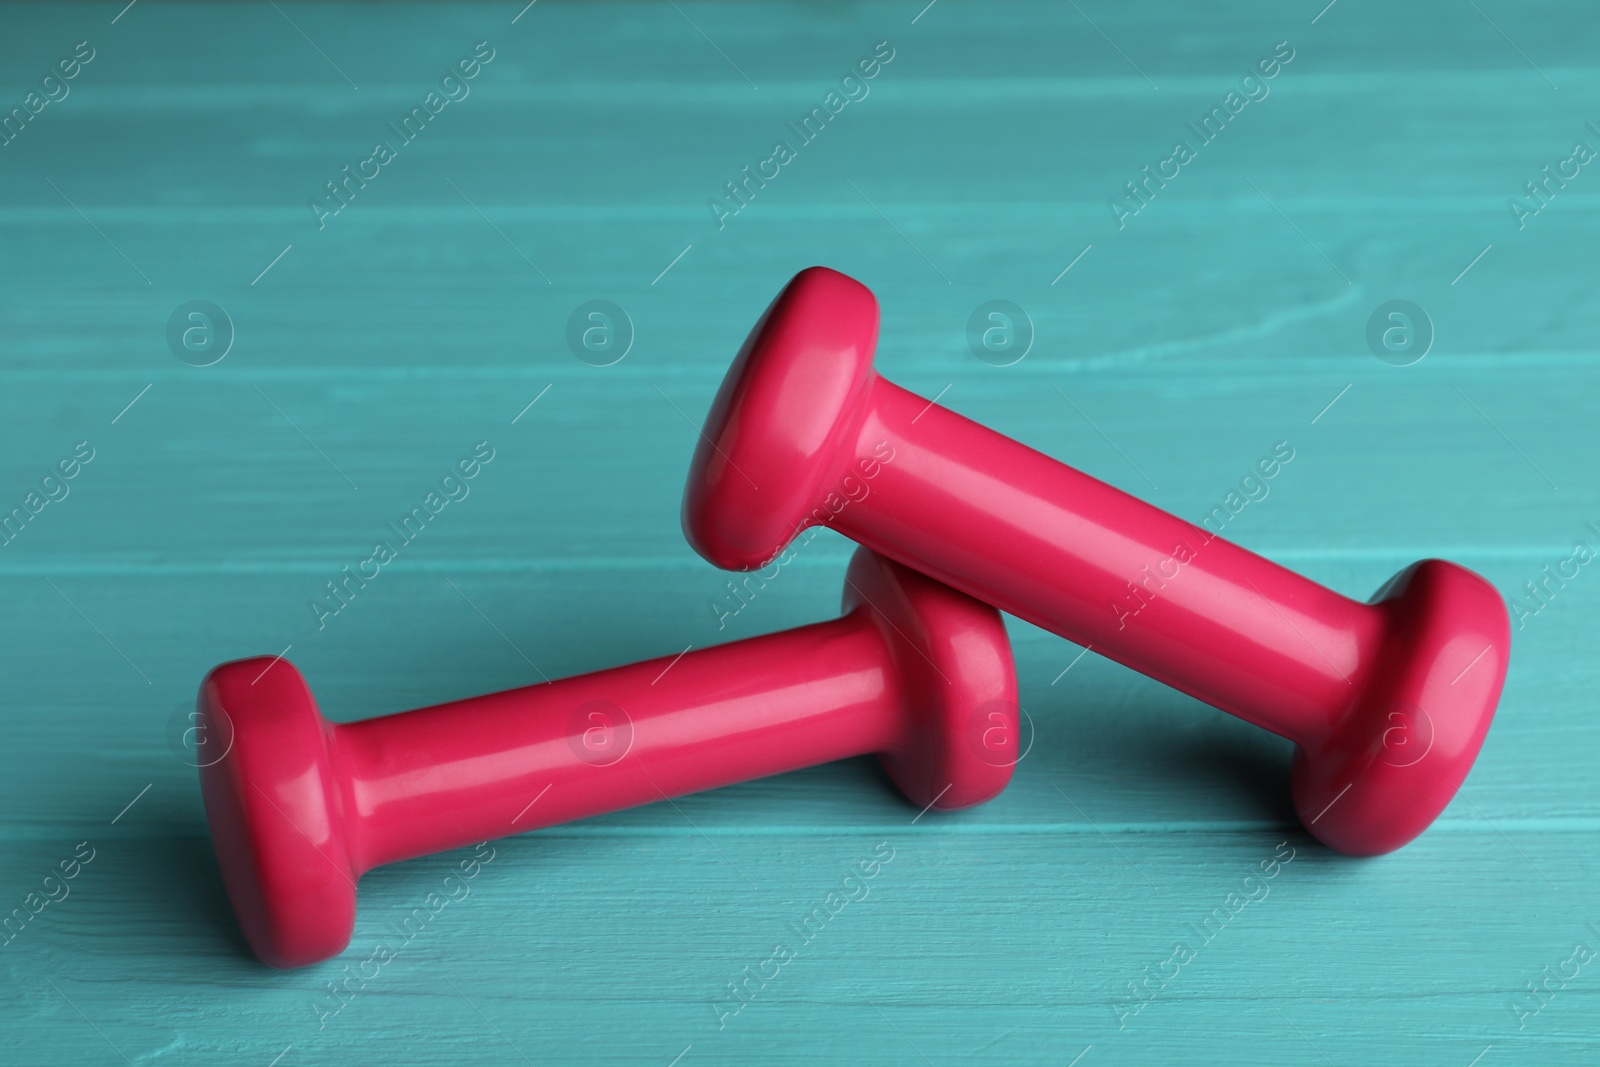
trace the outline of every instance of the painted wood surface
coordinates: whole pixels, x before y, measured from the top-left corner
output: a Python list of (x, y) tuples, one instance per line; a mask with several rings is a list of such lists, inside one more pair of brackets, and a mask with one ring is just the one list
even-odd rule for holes
[[(1514, 213), (1507, 201), (1600, 138), (1594, 9), (1575, 3), (989, 5), (953, 0), (850, 4), (164, 5), (0, 8), (0, 106), (55, 94), (0, 151), (0, 509), (18, 506), (81, 441), (94, 453), (1, 551), (0, 911), (22, 906), (64, 862), (77, 876), (0, 950), (0, 1060), (8, 1063), (549, 1064), (1082, 1063), (1589, 1064), (1600, 1045), (1600, 964), (1576, 961), (1600, 943), (1595, 639), (1600, 582), (1588, 566), (1535, 602), (1521, 590), (1600, 537), (1595, 479), (1600, 178), (1587, 165)], [(1296, 457), (1228, 526), (1227, 536), (1355, 597), (1423, 555), (1456, 558), (1526, 605), (1501, 713), (1466, 789), (1431, 831), (1395, 856), (1359, 862), (1328, 853), (1298, 829), (1287, 801), (1289, 745), (1022, 623), (1010, 623), (1034, 742), (1007, 793), (978, 811), (917, 818), (867, 759), (828, 766), (501, 842), (469, 890), (408, 939), (395, 932), (461, 856), (423, 858), (365, 878), (356, 941), (343, 959), (288, 974), (248, 956), (224, 899), (180, 734), (199, 677), (220, 660), (287, 649), (332, 719), (352, 719), (780, 629), (834, 614), (848, 543), (826, 533), (730, 617), (725, 581), (683, 544), (676, 509), (696, 427), (741, 338), (784, 279), (813, 262), (852, 272), (880, 294), (884, 374), (1174, 512), (1197, 520), (1280, 440)], [(496, 457), (397, 560), (320, 628), (309, 603), (481, 440)], [(1422, 306), (1436, 336), (1420, 363), (1393, 367), (1368, 350), (1368, 318), (1396, 298)], [(968, 348), (968, 317), (994, 298), (1023, 307), (1035, 334), (1025, 359), (997, 367)], [(575, 357), (567, 320), (591, 299), (622, 307), (634, 338), (620, 363)], [(235, 337), (220, 363), (169, 350), (168, 318), (192, 299), (223, 307)], [(1294, 54), (1208, 145), (1187, 130), (1282, 41)], [(788, 130), (882, 42), (893, 55), (809, 144)], [(383, 138), (400, 147), (321, 229), (309, 202)], [(736, 213), (706, 206), (786, 137), (795, 156)], [(1107, 206), (1186, 137), (1196, 155), (1131, 215)], [(456, 93), (411, 143), (387, 129), (433, 91)], [(342, 1002), (328, 993), (381, 942), (399, 951)], [(796, 955), (739, 1002), (728, 990), (783, 943)], [(461, 90), (440, 85), (445, 70), (486, 41), (494, 55)], [(83, 41), (94, 53), (64, 88), (40, 81)], [(1266, 894), (1221, 922), (1248, 874), (1269, 871)], [(856, 897), (824, 923), (804, 924), (833, 892)], [(893, 850), (859, 890), (844, 875)]]

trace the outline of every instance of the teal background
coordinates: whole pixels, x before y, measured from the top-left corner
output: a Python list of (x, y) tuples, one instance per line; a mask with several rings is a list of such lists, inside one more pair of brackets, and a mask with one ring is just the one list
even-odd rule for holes
[[(82, 39), (96, 56), (0, 155), (0, 503), (9, 510), (83, 439), (96, 457), (0, 554), (0, 913), (19, 906), (85, 840), (96, 858), (0, 952), (0, 1059), (7, 1063), (552, 1064), (1080, 1063), (1589, 1064), (1600, 1044), (1600, 962), (1556, 982), (1537, 1015), (1524, 989), (1600, 943), (1595, 638), (1600, 576), (1586, 566), (1519, 628), (1501, 712), (1465, 789), (1429, 832), (1398, 854), (1367, 861), (1334, 855), (1301, 832), (1288, 803), (1289, 744), (1026, 625), (1010, 622), (1034, 742), (1005, 795), (970, 813), (917, 817), (868, 760), (850, 761), (500, 842), (472, 885), (320, 1028), (316, 1006), (471, 850), (382, 869), (363, 879), (357, 936), (344, 958), (293, 973), (266, 970), (243, 947), (215, 871), (194, 772), (175, 741), (201, 675), (218, 661), (288, 649), (331, 719), (358, 718), (776, 630), (834, 614), (849, 544), (826, 532), (720, 630), (712, 607), (727, 579), (690, 552), (678, 528), (679, 493), (698, 425), (740, 340), (784, 279), (818, 262), (873, 286), (884, 307), (879, 366), (893, 380), (1193, 520), (1281, 440), (1296, 457), (1228, 527), (1228, 537), (1357, 598), (1416, 557), (1444, 555), (1480, 571), (1509, 596), (1600, 535), (1595, 479), (1600, 175), (1585, 167), (1520, 229), (1506, 202), (1600, 123), (1594, 7), (1575, 3), (1171, 4), (910, 2), (797, 4), (171, 5), (0, 6), (0, 111), (11, 108)], [(481, 439), (497, 458), (382, 575), (319, 631), (307, 604)], [(720, 231), (706, 205), (880, 40), (896, 53), (870, 87)], [(483, 39), (496, 58), (323, 230), (306, 204)], [(1285, 39), (1296, 58), (1120, 231), (1106, 203)], [(895, 858), (721, 1030), (714, 1005), (883, 841)], [(1263, 862), (1292, 850), (1293, 860), (1123, 1027), (1115, 1006)], [(190, 299), (223, 306), (237, 334), (222, 362), (194, 368), (167, 348), (167, 318)], [(1368, 350), (1368, 317), (1393, 298), (1424, 307), (1437, 337), (1421, 362), (1395, 368)], [(968, 350), (967, 317), (994, 298), (1022, 306), (1037, 336), (1024, 360), (998, 368)], [(595, 298), (623, 307), (637, 336), (622, 362), (596, 368), (568, 349), (568, 315)]]

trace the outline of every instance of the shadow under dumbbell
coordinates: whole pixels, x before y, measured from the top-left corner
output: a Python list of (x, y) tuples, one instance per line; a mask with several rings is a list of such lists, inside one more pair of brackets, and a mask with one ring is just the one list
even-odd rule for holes
[(1300, 830), (1292, 799), (1290, 777), (1293, 744), (1177, 693), (1142, 693), (1151, 684), (1137, 679), (1130, 693), (1126, 679), (1097, 678), (1093, 684), (1083, 685), (1068, 699), (1023, 695), (1038, 734), (1012, 788), (1049, 788), (1053, 781), (1108, 822), (1144, 821), (1273, 823)]
[(259, 973), (229, 903), (195, 793), (158, 797), (153, 794), (144, 803), (143, 818), (171, 832), (120, 842), (107, 840), (101, 850), (113, 864), (117, 905), (135, 929), (143, 927), (164, 943), (189, 942), (188, 952), (242, 972)]
[(1159, 731), (1140, 754), (1146, 773), (1161, 775), (1174, 783), (1174, 788), (1200, 795), (1226, 790), (1261, 819), (1282, 823), (1286, 828), (1301, 829), (1292, 801), (1290, 774), (1292, 746), (1265, 731), (1235, 728), (1235, 720), (1210, 724), (1215, 728), (1180, 736), (1175, 732)]

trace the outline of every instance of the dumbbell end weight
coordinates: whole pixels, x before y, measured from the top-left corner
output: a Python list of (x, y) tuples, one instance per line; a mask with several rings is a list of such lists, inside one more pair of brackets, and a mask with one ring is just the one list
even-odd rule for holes
[(1397, 849), (1424, 831), (1452, 800), (1476, 759), (1494, 715), (1506, 675), (1511, 644), (1508, 614), (1497, 590), (1481, 576), (1448, 561), (1430, 558), (1405, 568), (1381, 588), (1370, 601), (1382, 618), (1382, 637), (1376, 658), (1346, 709), (1318, 741), (1302, 739), (1293, 761), (1292, 790), (1296, 809), (1308, 831), (1330, 847), (1354, 855), (1377, 855)]
[(220, 665), (207, 675), (199, 691), (197, 751), (203, 798), (224, 883), (249, 945), (266, 964), (283, 968), (300, 966), (335, 955), (347, 945), (354, 928), (357, 871), (351, 861), (343, 790), (334, 767), (333, 725), (323, 718), (301, 673), (285, 660), (257, 657)]
[(682, 525), (688, 541), (704, 558), (725, 569), (750, 570), (770, 565), (801, 529), (824, 522), (829, 500), (844, 501), (869, 481), (866, 471), (840, 462), (851, 453), (871, 384), (878, 329), (878, 307), (872, 292), (858, 282), (829, 268), (813, 267), (799, 273), (774, 300), (748, 336), (718, 392), (695, 450), (682, 507)]
[(992, 607), (868, 549), (857, 548), (847, 569), (841, 609), (848, 615), (863, 610), (888, 647), (902, 694), (903, 717), (896, 742), (878, 751), (881, 766), (909, 802), (921, 809), (958, 810), (985, 802), (1004, 790), (1021, 755), (1018, 716), (1018, 692), (1010, 644), (1001, 615)]

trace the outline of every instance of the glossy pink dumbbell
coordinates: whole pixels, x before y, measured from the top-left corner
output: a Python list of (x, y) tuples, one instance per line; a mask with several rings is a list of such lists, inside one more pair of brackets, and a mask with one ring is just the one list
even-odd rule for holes
[(959, 808), (980, 803), (1003, 790), (1017, 757), (1016, 686), (1007, 633), (994, 609), (863, 549), (848, 567), (842, 618), (781, 633), (346, 725), (323, 720), (301, 674), (285, 661), (261, 657), (225, 663), (208, 674), (199, 693), (200, 774), (205, 805), (226, 887), (247, 939), (261, 960), (278, 967), (304, 966), (341, 952), (353, 932), (357, 877), (374, 866), (842, 758), (876, 752), (896, 785), (919, 807)]
[(727, 569), (766, 566), (803, 527), (820, 523), (953, 586), (1295, 742), (1293, 799), (1306, 827), (1329, 846), (1357, 855), (1396, 849), (1425, 829), (1453, 797), (1479, 751), (1499, 697), (1509, 656), (1509, 621), (1501, 598), (1486, 580), (1448, 561), (1426, 560), (1405, 568), (1362, 605), (878, 377), (872, 366), (878, 327), (877, 303), (868, 288), (837, 272), (813, 267), (794, 278), (756, 324), (715, 399), (690, 471), (683, 507), (684, 532), (703, 557)]

